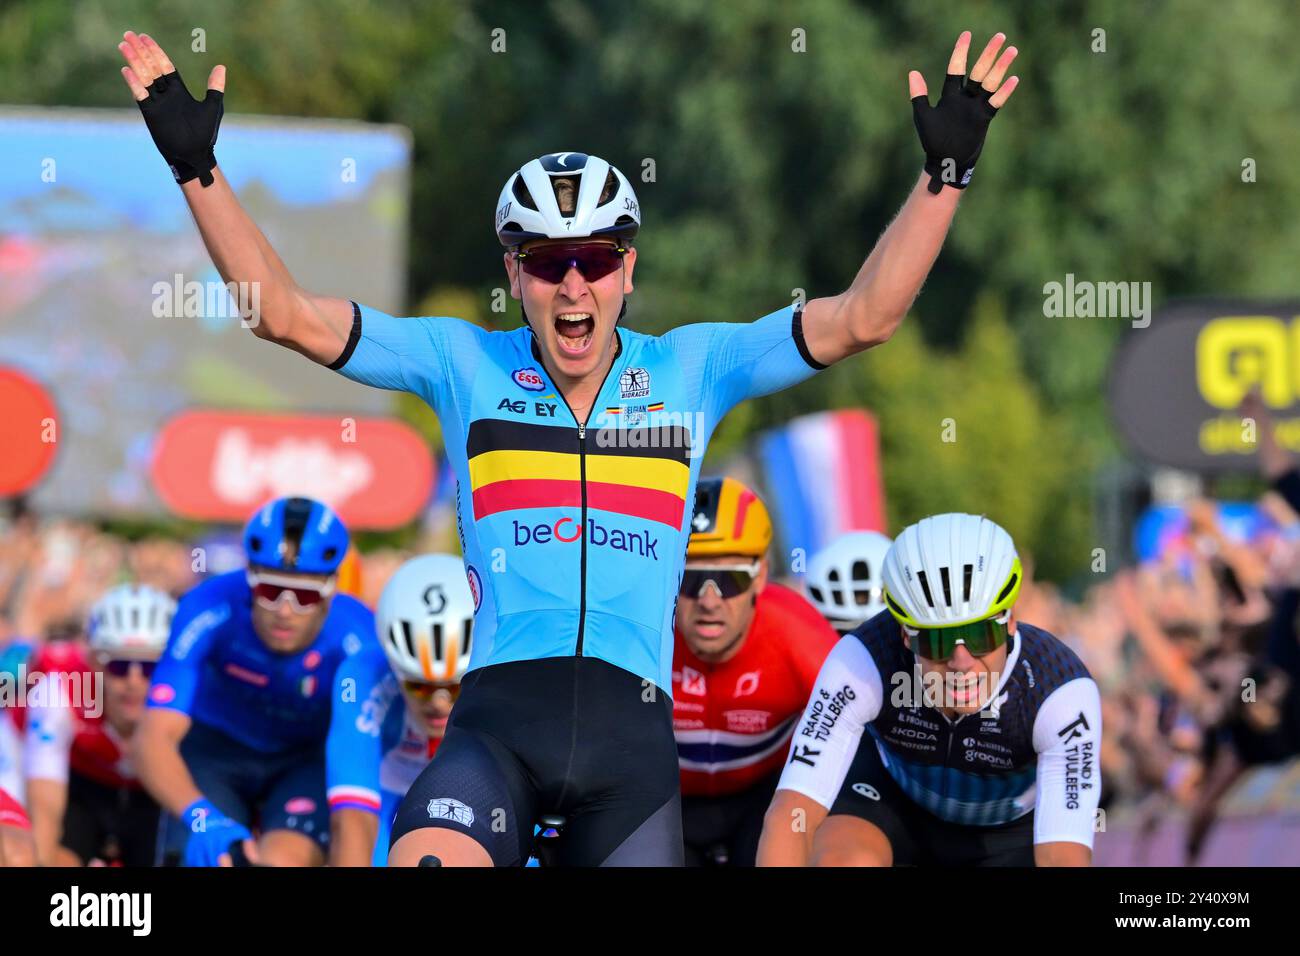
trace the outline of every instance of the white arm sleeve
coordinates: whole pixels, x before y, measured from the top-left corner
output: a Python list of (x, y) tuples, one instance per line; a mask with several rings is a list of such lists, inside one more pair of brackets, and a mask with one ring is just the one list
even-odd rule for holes
[(850, 634), (839, 641), (823, 663), (809, 701), (793, 736), (790, 755), (778, 785), (779, 789), (793, 790), (806, 795), (829, 809), (834, 802), (855, 755), (866, 725), (877, 717), (881, 709), (883, 693), (881, 676), (874, 661), (861, 641)]
[(1092, 678), (1077, 678), (1064, 684), (1049, 695), (1038, 710), (1033, 729), (1033, 745), (1038, 754), (1035, 815), (1035, 844), (1054, 842), (1073, 842), (1092, 847), (1094, 839), (1094, 820), (1101, 792), (1100, 758), (1101, 710), (1098, 688)]
[(74, 733), (72, 712), (69, 707), (49, 706), (40, 706), (29, 709), (27, 717), (24, 752), (25, 776), (29, 779), (47, 780), (66, 784), (68, 780), (70, 756)]

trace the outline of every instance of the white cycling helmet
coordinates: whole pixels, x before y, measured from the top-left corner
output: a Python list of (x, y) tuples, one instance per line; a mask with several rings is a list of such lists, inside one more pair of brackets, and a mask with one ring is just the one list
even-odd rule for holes
[(92, 607), (89, 618), (89, 643), (92, 650), (111, 658), (126, 659), (156, 660), (161, 657), (169, 637), (171, 624), (177, 603), (166, 593), (146, 585), (125, 584), (109, 589)]
[(869, 619), (885, 609), (883, 598), (883, 562), (892, 542), (888, 536), (874, 531), (854, 531), (842, 534), (816, 553), (809, 561), (804, 583), (810, 600), (819, 613), (840, 631), (846, 631)]
[(998, 616), (1014, 604), (1024, 576), (1012, 538), (1003, 528), (985, 517), (951, 512), (926, 518), (900, 532), (886, 558), (883, 572), (886, 605), (899, 623), (912, 628), (945, 628)]
[(461, 559), (445, 554), (429, 554), (406, 561), (392, 576), (381, 594), (376, 611), (376, 626), (380, 641), (394, 671), (400, 678), (428, 682), (456, 682), (468, 670), (470, 658), (474, 603)]
[[(531, 160), (509, 178), (502, 190), (496, 207), (495, 228), (500, 242), (509, 249), (530, 240), (542, 238), (584, 238), (601, 235), (609, 235), (629, 239), (635, 237), (640, 223), (640, 209), (633, 189), (623, 174), (605, 160), (579, 152), (557, 152)], [(575, 207), (567, 216), (561, 211), (552, 181), (561, 178), (574, 179), (577, 184)]]

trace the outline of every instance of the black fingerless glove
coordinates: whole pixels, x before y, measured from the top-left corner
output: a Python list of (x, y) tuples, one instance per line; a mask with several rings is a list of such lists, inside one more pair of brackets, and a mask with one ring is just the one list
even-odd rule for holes
[(192, 97), (178, 72), (174, 71), (157, 78), (147, 89), (148, 97), (137, 102), (155, 144), (168, 164), (178, 185), (199, 177), (202, 187), (210, 186), (214, 180), (210, 172), (216, 165), (214, 148), (223, 111), (223, 92), (208, 89), (205, 100), (199, 101)]
[(946, 75), (938, 104), (932, 108), (924, 94), (912, 99), (915, 124), (926, 154), (925, 171), (932, 176), (928, 188), (931, 193), (939, 194), (944, 184), (963, 190), (970, 181), (975, 164), (982, 150), (988, 126), (998, 110), (989, 103), (993, 94), (961, 75)]

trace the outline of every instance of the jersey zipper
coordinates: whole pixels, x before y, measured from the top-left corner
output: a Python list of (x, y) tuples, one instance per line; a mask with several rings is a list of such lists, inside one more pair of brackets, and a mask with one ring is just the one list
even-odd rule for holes
[[(578, 446), (580, 469), (580, 492), (581, 496), (580, 517), (581, 534), (580, 555), (580, 594), (579, 619), (575, 647), (575, 656), (582, 656), (585, 633), (587, 582), (588, 511), (586, 471), (586, 421), (580, 422), (563, 392), (556, 385), (555, 390), (565, 405), (577, 427)], [(588, 419), (597, 407), (606, 382), (616, 363), (623, 353), (621, 338), (615, 328), (618, 347), (615, 357), (602, 380), (588, 413)]]
[(586, 453), (585, 437), (587, 432), (585, 423), (579, 423), (578, 430), (581, 505), (580, 516), (582, 533), (581, 538), (580, 595), (579, 619), (575, 650), (575, 656), (582, 656), (584, 638), (587, 588), (588, 530), (587, 499), (587, 488), (585, 467)]

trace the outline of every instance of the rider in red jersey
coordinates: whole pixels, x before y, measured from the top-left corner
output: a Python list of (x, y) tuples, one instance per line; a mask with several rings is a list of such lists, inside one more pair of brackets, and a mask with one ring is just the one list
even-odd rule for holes
[(28, 799), (39, 858), (44, 864), (77, 866), (96, 861), (109, 865), (153, 865), (160, 808), (144, 790), (128, 758), (129, 742), (144, 712), (150, 676), (167, 640), (175, 603), (168, 595), (148, 587), (123, 585), (107, 592), (92, 609), (90, 620), (90, 658), (46, 668), (48, 681), (51, 672), (71, 674), (74, 682), (51, 687), (27, 716), (25, 751)]
[(36, 862), (35, 846), (31, 836), (31, 825), (21, 804), (5, 790), (0, 789), (0, 867), (11, 867), (34, 866)]
[(767, 551), (772, 535), (772, 526), (763, 502), (738, 480), (701, 478), (676, 613), (673, 677), (674, 721), (682, 783), (684, 832), (687, 864), (721, 863), (753, 866), (765, 808), (774, 793), (795, 724), (811, 691), (822, 663), (838, 637), (812, 606), (793, 590), (768, 581)]

